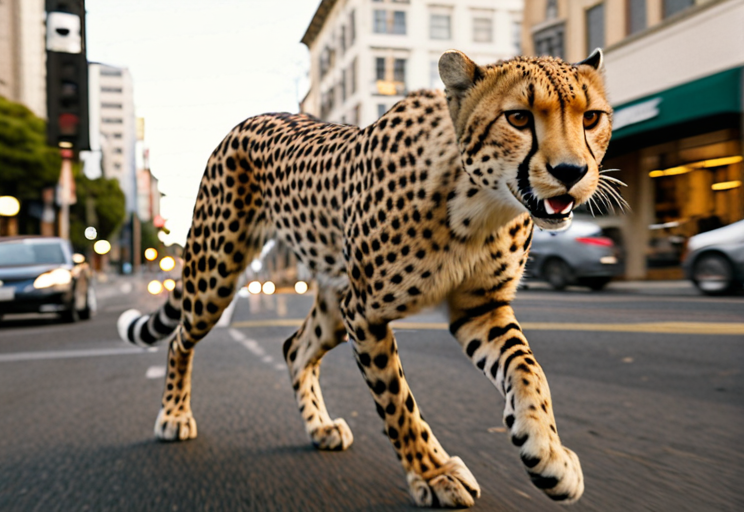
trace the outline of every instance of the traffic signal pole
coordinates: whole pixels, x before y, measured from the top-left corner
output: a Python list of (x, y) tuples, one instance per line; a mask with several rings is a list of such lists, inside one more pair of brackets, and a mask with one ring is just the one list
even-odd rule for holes
[(61, 168), (59, 186), (59, 198), (58, 202), (60, 207), (59, 224), (59, 236), (67, 241), (70, 237), (69, 222), (70, 207), (72, 195), (72, 186), (73, 182), (72, 165), (73, 151), (70, 149), (60, 149), (61, 159)]

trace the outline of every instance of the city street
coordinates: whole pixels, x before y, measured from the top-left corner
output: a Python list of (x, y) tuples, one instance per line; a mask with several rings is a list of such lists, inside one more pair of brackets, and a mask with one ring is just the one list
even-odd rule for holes
[[(199, 344), (195, 360), (192, 404), (199, 431), (197, 440), (166, 445), (155, 441), (151, 432), (159, 406), (165, 363), (165, 348), (143, 350), (119, 342), (115, 326), (119, 313), (127, 308), (152, 309), (164, 299), (148, 295), (142, 283), (122, 279), (99, 285), (99, 313), (90, 321), (69, 325), (46, 319), (14, 317), (0, 326), (0, 511), (238, 511), (274, 511), (412, 510), (404, 475), (385, 436), (369, 392), (356, 367), (349, 344), (341, 345), (323, 359), (322, 391), (332, 416), (345, 418), (355, 435), (354, 445), (342, 454), (315, 451), (305, 436), (282, 357), (282, 344), (308, 311), (313, 297), (284, 294), (240, 297), (229, 319)], [(744, 471), (744, 297), (713, 298), (700, 296), (687, 285), (620, 284), (596, 294), (576, 289), (558, 294), (538, 286), (520, 292), (514, 307), (537, 358), (549, 378), (560, 438), (581, 457), (586, 483), (585, 495), (570, 511), (744, 511), (741, 475)], [(503, 398), (468, 361), (447, 331), (443, 312), (436, 309), (395, 324), (406, 375), (420, 406), (443, 446), (466, 463), (481, 485), (482, 494), (473, 511), (544, 511), (560, 509), (531, 484), (501, 422)]]

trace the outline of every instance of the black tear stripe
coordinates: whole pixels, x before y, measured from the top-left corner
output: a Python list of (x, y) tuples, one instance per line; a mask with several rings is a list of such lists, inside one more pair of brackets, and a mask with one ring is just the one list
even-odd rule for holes
[[(535, 155), (539, 147), (535, 128), (533, 123), (530, 128), (532, 137), (532, 145), (528, 154), (523, 161), (519, 164), (517, 178), (518, 188), (523, 200), (537, 203), (537, 200), (533, 197), (531, 192), (532, 190), (529, 179), (529, 168), (532, 157)], [(530, 197), (527, 197), (529, 191)]]
[(588, 150), (592, 157), (595, 161), (596, 163), (596, 158), (588, 142), (588, 140), (586, 134), (586, 129), (584, 132), (585, 145), (586, 144)]

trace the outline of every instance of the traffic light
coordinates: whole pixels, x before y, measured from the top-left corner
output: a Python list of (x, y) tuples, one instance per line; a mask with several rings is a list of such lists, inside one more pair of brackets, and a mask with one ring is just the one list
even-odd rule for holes
[(48, 144), (77, 150), (89, 150), (88, 83), (88, 67), (85, 40), (85, 9), (84, 0), (46, 0), (47, 22), (47, 84)]

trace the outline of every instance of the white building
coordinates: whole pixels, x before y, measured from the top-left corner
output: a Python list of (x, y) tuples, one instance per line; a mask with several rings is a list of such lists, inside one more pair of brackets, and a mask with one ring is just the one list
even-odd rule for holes
[(46, 119), (46, 60), (45, 37), (45, 13), (43, 0), (0, 0), (0, 95), (12, 101), (24, 104), (37, 116)]
[(425, 88), (443, 88), (438, 73), (438, 59), (444, 51), (454, 48), (463, 51), (479, 64), (492, 63), (519, 53), (523, 0), (442, 0), (434, 4), (420, 0), (322, 0), (302, 40), (311, 52), (310, 89), (300, 106), (303, 111), (329, 121), (365, 126), (373, 122), (410, 91)]
[[(94, 159), (100, 154), (100, 168), (104, 177), (117, 179), (126, 197), (126, 212), (135, 212), (137, 208), (137, 194), (135, 164), (136, 124), (134, 108), (132, 79), (128, 69), (115, 67), (99, 63), (89, 63), (89, 72), (90, 144)], [(86, 173), (90, 179), (97, 177), (95, 171), (90, 173), (86, 163)]]

